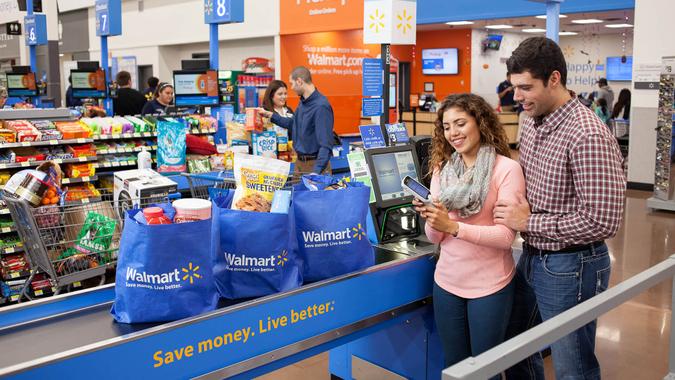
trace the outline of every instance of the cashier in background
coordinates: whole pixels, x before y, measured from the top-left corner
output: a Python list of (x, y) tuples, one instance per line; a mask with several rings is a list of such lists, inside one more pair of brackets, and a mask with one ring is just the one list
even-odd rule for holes
[(162, 115), (166, 114), (166, 108), (173, 104), (174, 90), (173, 86), (169, 83), (163, 82), (158, 85), (155, 93), (155, 97), (153, 100), (146, 103), (142, 110), (143, 115), (153, 114), (157, 114)]
[(8, 92), (6, 88), (2, 86), (0, 86), (0, 109), (5, 108), (6, 103), (8, 96)]
[(287, 84), (280, 80), (271, 81), (266, 90), (263, 99), (263, 107), (266, 111), (270, 111), (283, 117), (292, 118), (293, 114), (292, 109), (286, 105), (288, 94)]
[(510, 73), (507, 72), (507, 79), (499, 84), (497, 90), (498, 95), (500, 102), (501, 112), (511, 112), (515, 111), (516, 102), (514, 100), (514, 90), (512, 85), (510, 81)]
[(278, 114), (263, 109), (259, 109), (264, 117), (270, 117), (273, 123), (284, 128), (289, 129), (294, 148), (297, 153), (298, 159), (295, 165), (295, 173), (322, 173), (331, 174), (330, 161), (334, 139), (333, 134), (334, 116), (332, 107), (325, 96), (318, 91), (312, 80), (310, 71), (306, 67), (300, 66), (293, 69), (290, 76), (291, 89), (300, 97), (300, 103), (293, 118), (286, 118)]

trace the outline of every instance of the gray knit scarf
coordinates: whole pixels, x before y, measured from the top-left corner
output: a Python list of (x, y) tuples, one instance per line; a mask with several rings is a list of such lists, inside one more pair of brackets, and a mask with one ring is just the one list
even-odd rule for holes
[(446, 163), (440, 174), (440, 185), (441, 189), (440, 200), (445, 206), (450, 211), (456, 210), (461, 218), (466, 218), (476, 214), (481, 210), (487, 195), (494, 165), (496, 154), (494, 147), (486, 145), (480, 147), (475, 165), (473, 167), (466, 169), (460, 154), (454, 152), (451, 158), (451, 162)]

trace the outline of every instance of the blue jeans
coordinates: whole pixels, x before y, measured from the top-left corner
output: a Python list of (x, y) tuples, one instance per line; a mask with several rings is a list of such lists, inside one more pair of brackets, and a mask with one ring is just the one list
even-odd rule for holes
[[(507, 334), (510, 338), (583, 302), (607, 289), (610, 273), (610, 261), (607, 246), (603, 244), (599, 247), (570, 253), (544, 253), (525, 245), (517, 267), (515, 301)], [(551, 351), (557, 380), (576, 380), (601, 379), (600, 367), (594, 352), (597, 321), (593, 321), (552, 344)], [(506, 371), (508, 380), (535, 379), (544, 379), (542, 356), (538, 352)]]
[[(434, 283), (433, 294), (433, 302), (435, 319), (444, 350), (446, 368), (471, 356), (476, 356), (504, 341), (510, 313), (512, 308), (515, 287), (513, 279), (508, 285), (494, 294), (474, 299), (468, 299), (457, 296), (444, 290)], [(492, 379), (502, 379), (500, 374)]]

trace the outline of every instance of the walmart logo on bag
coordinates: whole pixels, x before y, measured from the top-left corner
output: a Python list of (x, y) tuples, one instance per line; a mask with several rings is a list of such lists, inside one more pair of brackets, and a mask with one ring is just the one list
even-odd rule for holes
[(360, 222), (357, 226), (336, 231), (302, 231), (302, 235), (304, 242), (304, 248), (318, 248), (351, 244), (355, 239), (360, 241), (366, 237), (366, 233)]
[[(190, 285), (194, 284), (195, 279), (200, 279), (203, 277), (198, 273), (200, 266), (196, 266), (190, 261), (187, 268), (182, 267), (180, 271), (177, 269), (167, 272), (155, 274), (144, 271), (140, 271), (135, 268), (127, 267), (126, 272), (126, 286), (131, 287), (146, 288), (156, 290), (165, 290), (181, 288), (184, 282), (189, 281)], [(181, 272), (184, 273), (181, 278)]]
[(288, 260), (287, 251), (283, 250), (280, 254), (276, 255), (275, 254), (265, 257), (250, 257), (243, 254), (239, 255), (228, 253), (224, 253), (225, 259), (227, 264), (226, 269), (231, 271), (248, 272), (271, 272), (277, 270), (278, 267), (283, 267)]

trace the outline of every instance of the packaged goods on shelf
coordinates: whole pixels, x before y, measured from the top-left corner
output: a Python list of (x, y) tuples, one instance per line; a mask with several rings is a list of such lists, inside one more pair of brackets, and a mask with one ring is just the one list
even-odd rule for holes
[(30, 270), (30, 267), (24, 255), (21, 254), (17, 255), (11, 255), (0, 258), (0, 272), (2, 273), (2, 277), (5, 279), (13, 278), (12, 274), (25, 272)]
[(92, 135), (100, 135), (101, 133), (101, 128), (99, 122), (100, 118), (92, 118), (84, 117), (79, 120), (83, 123), (88, 127), (91, 132)]
[(134, 128), (135, 133), (151, 132), (151, 129), (149, 125), (143, 120), (139, 118), (131, 116), (127, 116), (126, 118), (129, 122), (133, 124)]
[(9, 162), (20, 162), (41, 161), (45, 160), (49, 151), (41, 151), (33, 147), (22, 147), (20, 148), (14, 148), (8, 151), (11, 157)]
[(181, 173), (186, 171), (186, 130), (182, 124), (177, 122), (171, 122), (163, 121), (158, 124), (158, 140), (157, 163), (158, 172), (163, 173)]
[(43, 148), (37, 149), (45, 155), (45, 160), (70, 159), (74, 157), (73, 153), (62, 147), (53, 147), (49, 148)]
[(157, 118), (153, 116), (143, 116), (142, 120), (147, 124), (151, 131), (156, 131), (157, 129)]
[(134, 133), (135, 129), (134, 125), (130, 121), (123, 117), (119, 116), (115, 116), (113, 119), (115, 123), (121, 125), (121, 133)]
[(16, 135), (14, 131), (7, 129), (4, 128), (0, 129), (0, 143), (15, 143), (16, 141)]
[(0, 249), (2, 250), (6, 250), (10, 248), (19, 248), (23, 246), (23, 244), (18, 236), (5, 236), (1, 238), (0, 239)]
[(100, 192), (90, 183), (85, 183), (87, 184), (73, 185), (68, 186), (66, 193), (66, 202), (76, 202), (85, 199), (97, 198), (101, 196)]
[(12, 131), (15, 133), (17, 142), (26, 142), (41, 141), (41, 133), (29, 122), (25, 120), (12, 120), (10, 121), (4, 121), (4, 129)]
[(97, 153), (94, 144), (83, 144), (81, 145), (75, 145), (67, 146), (67, 151), (72, 153), (73, 157), (95, 157)]
[(11, 177), (11, 173), (6, 171), (2, 171), (1, 173), (0, 171), (0, 185), (4, 185), (8, 182)]
[(63, 134), (59, 131), (55, 129), (47, 129), (41, 131), (41, 141), (59, 140), (63, 139)]
[(53, 122), (48, 120), (35, 120), (33, 121), (32, 122), (33, 126), (40, 131), (51, 130), (55, 130), (56, 128)]
[(87, 125), (79, 121), (72, 122), (68, 121), (66, 122), (54, 122), (57, 128), (63, 135), (63, 139), (69, 139), (88, 138), (90, 135), (90, 130)]
[(90, 177), (95, 175), (95, 170), (96, 170), (94, 165), (90, 163), (83, 163), (79, 164), (66, 164), (64, 170), (67, 177), (71, 178), (75, 178)]

